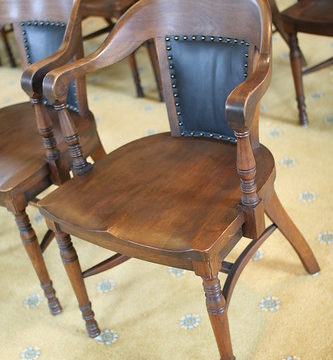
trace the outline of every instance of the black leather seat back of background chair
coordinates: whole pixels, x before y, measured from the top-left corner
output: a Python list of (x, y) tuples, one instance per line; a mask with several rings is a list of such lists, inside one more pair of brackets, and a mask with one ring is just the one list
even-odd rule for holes
[[(66, 24), (62, 22), (42, 21), (26, 21), (21, 23), (21, 27), (26, 55), (28, 64), (31, 64), (49, 56), (58, 50), (63, 40), (66, 28)], [(70, 86), (67, 98), (67, 103), (70, 110), (78, 111), (78, 105), (74, 80), (70, 85)]]
[(178, 123), (182, 136), (199, 136), (237, 142), (233, 131), (226, 121), (225, 110), (226, 100), (231, 91), (247, 78), (249, 44), (243, 40), (229, 38), (198, 35), (173, 35), (166, 37), (166, 46), (173, 92), (177, 111)]

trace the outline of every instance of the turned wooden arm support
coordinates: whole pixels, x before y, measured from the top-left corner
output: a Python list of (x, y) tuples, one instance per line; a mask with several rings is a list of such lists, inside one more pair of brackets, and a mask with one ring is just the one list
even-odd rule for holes
[(84, 58), (80, 59), (49, 72), (45, 77), (43, 81), (43, 93), (51, 104), (53, 104), (55, 109), (58, 111), (60, 124), (64, 138), (66, 142), (73, 161), (72, 168), (74, 175), (82, 175), (91, 169), (92, 165), (84, 158), (79, 139), (79, 135), (69, 113), (66, 108), (66, 99), (69, 87), (71, 81), (94, 71), (111, 65), (125, 58), (145, 41), (139, 41), (121, 42), (113, 39), (118, 36), (112, 32), (96, 52)]
[(257, 193), (256, 178), (256, 164), (250, 139), (250, 132), (252, 123), (260, 100), (267, 89), (271, 78), (271, 58), (270, 54), (262, 54), (259, 58), (257, 65), (255, 69), (248, 79), (243, 82), (231, 92), (226, 102), (226, 117), (229, 124), (233, 129), (237, 138), (237, 171), (240, 177), (240, 185), (242, 193), (241, 201), (240, 205), (244, 215), (245, 223), (243, 227), (243, 235), (253, 239), (258, 239), (265, 229), (264, 212), (263, 203)]
[(44, 77), (49, 71), (67, 63), (76, 55), (82, 45), (81, 32), (81, 25), (80, 8), (81, 0), (75, 0), (73, 6), (70, 18), (66, 30), (62, 44), (56, 53), (44, 59), (29, 66), (24, 72), (21, 78), (21, 85), (23, 89), (29, 96), (33, 105), (34, 109), (37, 127), (42, 139), (45, 151), (46, 158), (48, 162), (50, 173), (50, 178), (54, 184), (60, 184), (69, 178), (66, 168), (62, 166), (63, 162), (59, 152), (53, 130), (53, 124), (49, 114), (43, 103), (43, 90), (42, 86)]
[(81, 35), (81, 17), (79, 13), (81, 0), (76, 0), (74, 3), (72, 13), (66, 28), (66, 30), (62, 44), (57, 52), (48, 57), (29, 66), (23, 73), (21, 79), (21, 85), (24, 91), (28, 94), (30, 98), (39, 98), (43, 96), (42, 84), (45, 76), (48, 72), (69, 62), (76, 54), (78, 49), (82, 42)]
[(256, 111), (256, 107), (269, 86), (272, 70), (270, 54), (261, 54), (256, 67), (252, 74), (243, 82), (231, 92), (226, 101), (226, 118), (233, 131), (240, 132), (244, 129), (250, 129)]

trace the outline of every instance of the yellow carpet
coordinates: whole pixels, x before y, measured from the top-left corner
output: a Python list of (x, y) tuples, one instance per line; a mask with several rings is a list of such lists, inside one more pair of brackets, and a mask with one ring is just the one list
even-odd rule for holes
[[(307, 275), (292, 248), (278, 231), (268, 240), (245, 269), (235, 289), (229, 312), (233, 348), (237, 359), (272, 360), (276, 359), (333, 360), (333, 258), (333, 140), (333, 67), (304, 78), (310, 127), (304, 128), (297, 125), (297, 113), (287, 47), (279, 35), (274, 35), (274, 68), (271, 86), (263, 100), (260, 130), (261, 140), (272, 152), (276, 160), (277, 174), (276, 188), (281, 200), (315, 252), (322, 270), (318, 276)], [(46, 253), (45, 260), (63, 308), (63, 313), (55, 318), (51, 316), (35, 275), (20, 240), (13, 217), (2, 207), (0, 214), (0, 359), (94, 360), (105, 359), (161, 360), (218, 359), (218, 354), (206, 310), (201, 280), (191, 273), (134, 260), (87, 280), (87, 286), (96, 316), (104, 335), (97, 340), (88, 338), (74, 295), (67, 278), (54, 241)], [(141, 48), (138, 58), (146, 98), (137, 100), (127, 61), (91, 75), (88, 80), (89, 102), (98, 122), (98, 126), (105, 148), (110, 151), (136, 138), (168, 130), (168, 122), (164, 103), (158, 103), (155, 85), (145, 48)], [(27, 100), (19, 85), (21, 70), (0, 66), (0, 107)], [(330, 56), (333, 50), (333, 39), (303, 35), (299, 39), (309, 64)], [(109, 252), (74, 238), (74, 242), (84, 269), (110, 256)], [(40, 239), (46, 229), (43, 220), (35, 209), (29, 209), (34, 227)], [(88, 43), (88, 51), (97, 46), (98, 40)], [(94, 27), (96, 20), (87, 20), (86, 27)], [(231, 258), (235, 258), (241, 249), (237, 248)]]

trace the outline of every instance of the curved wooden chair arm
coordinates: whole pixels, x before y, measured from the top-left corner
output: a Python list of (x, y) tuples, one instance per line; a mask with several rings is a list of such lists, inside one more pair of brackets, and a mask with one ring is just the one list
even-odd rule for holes
[(250, 128), (254, 117), (257, 105), (269, 86), (272, 70), (271, 58), (270, 54), (262, 54), (259, 58), (255, 71), (243, 82), (231, 92), (226, 101), (226, 118), (229, 124), (233, 129), (235, 131), (239, 131), (245, 128)]
[(21, 79), (21, 85), (24, 91), (31, 97), (41, 97), (43, 94), (42, 85), (45, 75), (52, 70), (69, 62), (76, 54), (78, 47), (81, 43), (81, 21), (80, 8), (81, 0), (74, 0), (73, 9), (65, 33), (63, 42), (57, 52), (48, 57), (29, 66), (23, 73)]
[(136, 49), (144, 43), (144, 41), (137, 41), (122, 43), (118, 42), (112, 46), (114, 37), (112, 32), (101, 46), (93, 53), (86, 57), (65, 65), (49, 72), (45, 77), (43, 81), (43, 93), (51, 104), (56, 102), (65, 103), (69, 85), (71, 81), (87, 74), (114, 64), (120, 61), (130, 55)]

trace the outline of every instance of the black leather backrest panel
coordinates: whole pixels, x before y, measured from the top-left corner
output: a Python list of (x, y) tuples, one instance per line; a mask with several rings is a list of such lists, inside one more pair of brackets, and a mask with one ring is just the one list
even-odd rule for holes
[(227, 123), (225, 115), (225, 102), (231, 91), (247, 78), (249, 44), (242, 40), (221, 37), (199, 36), (181, 36), (174, 35), (166, 37), (166, 46), (171, 78), (181, 136), (203, 136), (236, 142), (233, 131)]
[[(66, 24), (64, 23), (48, 21), (27, 21), (21, 23), (21, 27), (25, 49), (28, 64), (31, 64), (49, 56), (58, 50), (63, 40), (66, 28)], [(75, 83), (71, 82), (69, 90), (67, 100), (68, 107), (73, 110), (78, 111), (78, 107), (75, 89)]]

